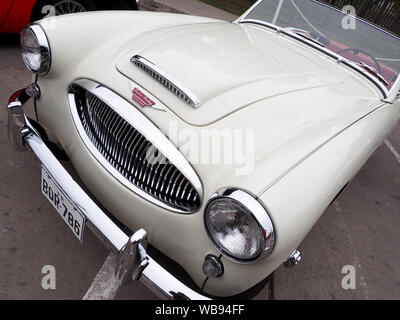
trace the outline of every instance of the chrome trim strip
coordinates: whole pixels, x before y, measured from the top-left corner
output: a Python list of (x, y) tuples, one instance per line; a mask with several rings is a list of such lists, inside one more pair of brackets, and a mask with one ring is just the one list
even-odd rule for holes
[[(192, 184), (198, 193), (201, 201), (203, 196), (203, 188), (200, 180), (197, 174), (189, 163), (180, 152), (165, 135), (136, 108), (124, 99), (99, 83), (85, 79), (74, 81), (72, 85), (78, 85), (91, 93), (100, 99), (134, 127), (138, 131), (152, 143), (177, 168)], [(75, 99), (75, 95), (72, 88), (68, 96), (71, 111), (77, 131), (86, 146), (92, 154), (108, 172), (126, 187), (145, 199), (165, 209), (179, 213), (194, 213), (184, 211), (171, 207), (160, 201), (134, 185), (114, 168), (100, 153), (88, 137), (83, 127), (78, 114)]]
[[(131, 62), (135, 64), (136, 66), (155, 79), (165, 87), (169, 89), (173, 93), (181, 99), (190, 104), (192, 107), (197, 108), (201, 106), (201, 101), (188, 89), (182, 84), (171, 76), (166, 72), (147, 59), (139, 55), (136, 55), (131, 58)], [(162, 82), (150, 73), (152, 72), (162, 78)], [(150, 70), (149, 73), (146, 69)]]
[(204, 223), (206, 231), (210, 239), (215, 246), (217, 250), (229, 260), (241, 264), (250, 264), (268, 257), (273, 251), (276, 240), (275, 230), (271, 219), (267, 211), (255, 197), (242, 190), (234, 188), (224, 188), (213, 194), (209, 200), (207, 206), (214, 200), (221, 198), (227, 198), (234, 199), (248, 209), (260, 226), (264, 231), (265, 238), (264, 241), (264, 246), (261, 254), (257, 258), (250, 260), (242, 260), (232, 257), (217, 244), (210, 235), (205, 222), (205, 215), (207, 211), (207, 207), (204, 215)]

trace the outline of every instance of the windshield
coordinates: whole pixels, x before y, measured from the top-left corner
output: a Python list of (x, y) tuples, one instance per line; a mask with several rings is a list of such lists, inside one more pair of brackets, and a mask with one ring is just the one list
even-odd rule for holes
[(371, 75), (388, 90), (392, 89), (400, 71), (400, 38), (382, 29), (352, 15), (347, 11), (341, 11), (318, 1), (312, 0), (264, 0), (251, 10), (242, 21), (255, 20), (278, 26), (286, 31), (311, 41), (316, 45), (334, 52), (350, 61)]

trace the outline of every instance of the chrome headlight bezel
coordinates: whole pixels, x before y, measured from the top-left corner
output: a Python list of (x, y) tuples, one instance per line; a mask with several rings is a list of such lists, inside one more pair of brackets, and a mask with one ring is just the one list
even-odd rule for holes
[[(267, 258), (273, 251), (276, 239), (274, 227), (271, 219), (267, 211), (256, 198), (243, 190), (232, 188), (225, 188), (212, 195), (207, 204), (204, 213), (204, 226), (210, 239), (218, 251), (229, 260), (241, 264), (249, 264)], [(207, 217), (210, 205), (213, 201), (225, 198), (229, 199), (238, 203), (250, 213), (252, 217), (262, 232), (261, 233), (263, 238), (261, 239), (262, 247), (259, 255), (250, 259), (239, 259), (223, 248), (220, 244), (212, 235), (207, 225)]]
[[(26, 26), (21, 33), (21, 42), (22, 58), (25, 65), (30, 72), (40, 75), (45, 75), (49, 72), (51, 64), (51, 54), (50, 45), (46, 35), (42, 28), (36, 24)], [(24, 39), (24, 35), (29, 32), (32, 33), (31, 36), (34, 36), (36, 41), (35, 41), (37, 46), (36, 50), (40, 56), (40, 63), (38, 67), (34, 67), (32, 62), (30, 62), (24, 50), (26, 46)]]

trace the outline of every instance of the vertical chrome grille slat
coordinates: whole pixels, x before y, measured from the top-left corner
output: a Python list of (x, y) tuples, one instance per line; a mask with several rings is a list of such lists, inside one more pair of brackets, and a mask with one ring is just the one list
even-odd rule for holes
[(134, 153), (134, 157), (132, 165), (133, 175), (136, 182), (138, 181), (138, 176), (140, 168), (139, 150), (140, 151), (144, 147), (146, 143), (146, 139), (145, 138), (141, 136), (139, 140), (139, 143), (135, 146)]
[(173, 200), (172, 198), (173, 203), (177, 204), (177, 199), (178, 189), (176, 192), (175, 189), (177, 188), (179, 181), (184, 177), (178, 169), (178, 175), (177, 173), (176, 177), (173, 182), (172, 187), (170, 194), (173, 195)]
[(120, 119), (119, 123), (119, 127), (117, 132), (116, 134), (116, 138), (115, 142), (116, 142), (113, 154), (113, 159), (114, 157), (117, 167), (117, 169), (120, 170), (121, 168), (121, 166), (119, 160), (119, 156), (122, 152), (123, 145), (121, 143), (121, 139), (125, 131), (128, 126), (127, 122), (126, 122), (121, 119)]
[(139, 162), (137, 168), (138, 166), (138, 176), (137, 176), (139, 183), (140, 187), (143, 188), (143, 182), (145, 173), (146, 163), (146, 154), (149, 146), (149, 142), (146, 140), (142, 148), (139, 152), (140, 152), (138, 155), (138, 160)]
[(168, 180), (168, 183), (164, 194), (168, 197), (168, 200), (166, 201), (173, 202), (171, 198), (172, 198), (172, 195), (170, 191), (172, 189), (173, 181), (175, 180), (176, 176), (179, 171), (176, 167), (172, 167), (172, 172)]
[(161, 190), (163, 195), (163, 199), (166, 201), (168, 201), (167, 197), (167, 193), (166, 193), (169, 183), (169, 178), (171, 173), (174, 168), (171, 164), (166, 172), (165, 176), (163, 178), (163, 182), (161, 186)]
[(165, 171), (167, 168), (167, 164), (163, 164), (163, 165), (160, 172), (159, 178), (157, 179), (157, 183), (155, 187), (155, 190), (157, 197), (161, 198), (162, 194), (160, 191), (160, 188), (162, 183), (163, 175)]
[(155, 167), (154, 174), (152, 178), (150, 188), (153, 190), (155, 190), (155, 184), (157, 181), (157, 177), (159, 176), (160, 166), (162, 165), (161, 162), (155, 165)]
[(137, 144), (141, 137), (140, 133), (138, 132), (134, 132), (130, 129), (130, 133), (133, 132), (131, 136), (131, 139), (128, 140), (128, 144), (126, 148), (126, 152), (124, 155), (123, 167), (126, 168), (127, 171), (131, 176), (133, 172), (132, 170), (134, 169), (133, 164), (136, 156), (133, 151), (135, 149), (133, 149)]
[(112, 158), (114, 159), (115, 163), (115, 165), (118, 165), (117, 160), (117, 156), (116, 156), (119, 150), (119, 145), (120, 147), (119, 141), (120, 135), (123, 128), (123, 120), (121, 117), (117, 118), (117, 119), (115, 127), (116, 127), (113, 144), (112, 149)]

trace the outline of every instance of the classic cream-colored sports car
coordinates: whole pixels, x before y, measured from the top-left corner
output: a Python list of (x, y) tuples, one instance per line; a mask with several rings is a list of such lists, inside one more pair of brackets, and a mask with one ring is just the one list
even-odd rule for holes
[[(84, 228), (89, 227), (118, 257), (116, 273), (120, 278), (140, 280), (161, 295), (175, 299), (196, 299), (239, 296), (256, 292), (280, 264), (294, 265), (300, 260), (298, 246), (322, 214), (394, 128), (400, 117), (399, 91), (400, 87), (400, 39), (387, 31), (314, 0), (266, 0), (258, 2), (234, 23), (185, 15), (145, 12), (98, 12), (77, 14), (42, 20), (26, 27), (21, 36), (23, 61), (35, 77), (32, 85), (13, 94), (8, 105), (10, 142), (17, 151), (32, 150), (42, 164), (41, 190), (79, 240), (83, 242)], [(163, 259), (155, 261), (152, 251), (167, 257), (182, 267), (180, 272), (169, 271)], [(22, 106), (30, 98), (34, 98), (37, 120), (25, 117)], [(80, 178), (75, 181), (63, 165), (63, 160), (70, 160)]]

